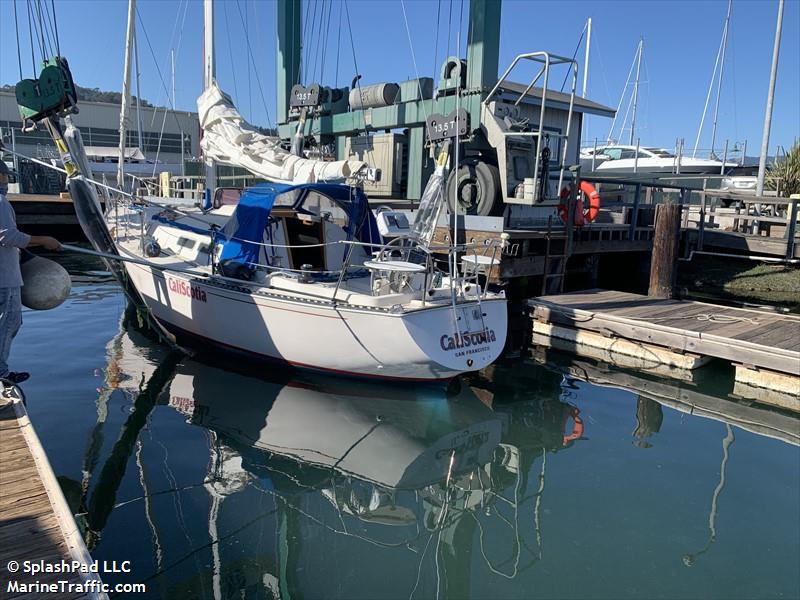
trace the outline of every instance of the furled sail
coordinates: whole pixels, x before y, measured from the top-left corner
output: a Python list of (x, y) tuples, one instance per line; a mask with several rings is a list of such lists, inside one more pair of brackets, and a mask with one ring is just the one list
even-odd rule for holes
[(256, 175), (273, 182), (286, 183), (307, 183), (346, 179), (367, 166), (365, 162), (359, 161), (327, 161), (307, 159), (293, 155), (280, 147), (280, 138), (264, 135), (243, 119), (231, 99), (214, 81), (197, 100), (200, 124), (203, 130), (201, 145), (204, 154), (218, 163), (245, 168)]

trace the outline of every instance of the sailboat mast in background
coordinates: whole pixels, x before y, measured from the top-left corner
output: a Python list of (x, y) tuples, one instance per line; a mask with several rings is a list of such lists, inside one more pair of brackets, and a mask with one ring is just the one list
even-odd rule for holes
[(782, 29), (782, 23), (784, 7), (784, 0), (779, 0), (779, 4), (771, 70), (768, 95), (765, 116), (756, 187), (756, 195), (759, 196), (763, 195), (764, 183), (772, 115), (779, 54)]
[(124, 186), (124, 166), (126, 143), (126, 136), (128, 112), (131, 101), (131, 94), (130, 90), (131, 82), (131, 65), (136, 13), (136, 0), (129, 0), (128, 7), (128, 15), (124, 65), (123, 86), (120, 114), (119, 129), (119, 155), (117, 171), (117, 186), (122, 190)]
[[(214, 30), (214, 21), (213, 0), (204, 0), (204, 70), (203, 85), (205, 90), (212, 86), (216, 76), (215, 67)], [(205, 171), (205, 187), (208, 195), (213, 194), (216, 184), (216, 173), (214, 160), (204, 155)]]
[(633, 100), (633, 108), (629, 144), (634, 145), (635, 136), (636, 120), (638, 104), (638, 97), (640, 81), (641, 64), (644, 41), (641, 36), (637, 53), (637, 59), (636, 76), (634, 85)]

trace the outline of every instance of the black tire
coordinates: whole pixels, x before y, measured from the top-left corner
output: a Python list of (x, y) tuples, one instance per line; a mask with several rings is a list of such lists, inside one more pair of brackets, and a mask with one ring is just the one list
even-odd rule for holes
[(467, 215), (486, 216), (496, 215), (502, 213), (502, 201), (500, 197), (500, 175), (497, 167), (482, 161), (478, 158), (470, 157), (461, 161), (458, 169), (450, 173), (446, 186), (448, 207), (451, 214), (455, 211), (455, 199), (458, 198), (458, 213)]

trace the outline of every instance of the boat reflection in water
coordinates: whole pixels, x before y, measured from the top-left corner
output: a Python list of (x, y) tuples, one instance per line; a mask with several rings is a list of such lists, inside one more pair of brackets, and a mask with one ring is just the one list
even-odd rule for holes
[[(510, 576), (541, 558), (540, 505), (545, 483), (545, 451), (561, 449), (576, 438), (563, 435), (564, 419), (575, 414), (573, 408), (558, 401), (497, 409), (480, 401), (491, 395), (466, 386), (450, 397), (429, 388), (409, 390), (325, 378), (280, 382), (251, 378), (189, 360), (179, 366), (169, 388), (169, 404), (188, 417), (189, 421), (213, 432), (212, 460), (207, 487), (210, 495), (209, 532), (213, 542), (219, 541), (221, 520), (235, 529), (232, 519), (244, 525), (254, 516), (230, 507), (236, 515), (227, 515), (227, 499), (246, 488), (255, 489), (275, 503), (275, 556), (255, 564), (237, 549), (213, 543), (212, 596), (233, 597), (243, 593), (280, 597), (354, 597), (362, 586), (394, 596), (401, 591), (387, 584), (391, 580), (408, 587), (401, 595), (423, 598), (442, 593), (455, 598), (469, 595), (472, 555), (481, 552), (487, 569)], [(541, 462), (533, 482), (528, 480), (535, 461)], [(330, 582), (337, 582), (339, 594), (330, 594)], [(367, 570), (351, 571), (359, 563)]]
[[(497, 406), (489, 383), (475, 377), (456, 394), (429, 387), (393, 387), (333, 378), (261, 379), (185, 358), (179, 362), (136, 332), (123, 329), (108, 345), (107, 385), (126, 394), (133, 407), (107, 460), (98, 460), (109, 392), (101, 390), (97, 424), (86, 452), (82, 501), (89, 544), (97, 548), (112, 512), (125, 503), (116, 501), (126, 468), (138, 470), (146, 521), (151, 532), (154, 572), (136, 577), (168, 597), (249, 598), (332, 597), (467, 597), (478, 572), (474, 558), (480, 556), (485, 570), (510, 579), (542, 558), (541, 501), (545, 490), (546, 452), (570, 447), (582, 432), (577, 409), (559, 400), (559, 376), (549, 377), (550, 392)], [(164, 447), (163, 470), (168, 470), (165, 443), (143, 434), (157, 407), (166, 404), (186, 417), (186, 422), (204, 429), (208, 454), (189, 457), (195, 466), (205, 465), (204, 489), (209, 504), (192, 500), (193, 513), (182, 507), (188, 492), (176, 492), (173, 511), (153, 508), (161, 492), (148, 483), (162, 465), (144, 460), (152, 440)], [(175, 542), (161, 531), (179, 524), (195, 547), (170, 554)]]

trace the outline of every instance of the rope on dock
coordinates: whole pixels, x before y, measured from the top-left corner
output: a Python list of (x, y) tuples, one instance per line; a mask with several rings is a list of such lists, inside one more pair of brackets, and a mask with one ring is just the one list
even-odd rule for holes
[(717, 323), (732, 323), (747, 322), (754, 325), (761, 324), (758, 318), (743, 317), (737, 316), (714, 313), (704, 313), (699, 315), (680, 316), (658, 317), (648, 318), (647, 321), (657, 321), (687, 319)]

